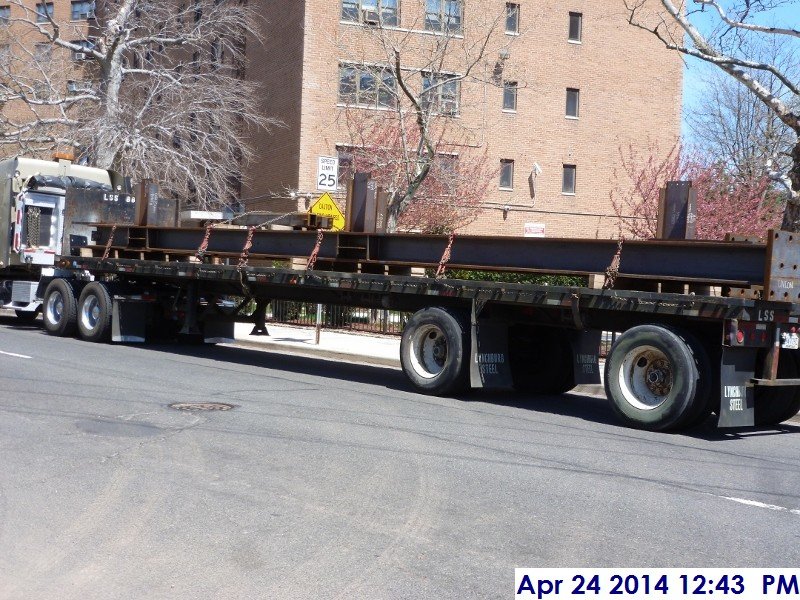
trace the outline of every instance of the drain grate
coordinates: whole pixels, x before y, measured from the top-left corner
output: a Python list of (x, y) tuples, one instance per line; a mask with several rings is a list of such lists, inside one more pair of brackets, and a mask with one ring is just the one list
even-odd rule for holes
[(170, 408), (183, 411), (227, 411), (233, 409), (234, 405), (225, 403), (209, 402), (200, 402), (196, 403), (174, 403), (169, 405)]

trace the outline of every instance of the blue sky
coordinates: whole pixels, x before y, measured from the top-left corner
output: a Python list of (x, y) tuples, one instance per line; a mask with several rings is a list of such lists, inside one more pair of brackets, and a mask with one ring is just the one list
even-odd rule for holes
[[(683, 100), (684, 108), (684, 116), (691, 110), (701, 97), (706, 87), (704, 82), (709, 72), (718, 71), (717, 67), (691, 57), (685, 57)], [(778, 25), (784, 27), (800, 28), (800, 0), (795, 0), (790, 3), (759, 16), (756, 22), (769, 25)], [(704, 32), (710, 31), (713, 27), (719, 23), (719, 18), (714, 18), (716, 12), (706, 7), (706, 13), (693, 20)], [(684, 137), (689, 135), (684, 117), (683, 128)], [(800, 41), (786, 37), (787, 43), (794, 43), (800, 45)], [(723, 2), (726, 6), (730, 2)]]

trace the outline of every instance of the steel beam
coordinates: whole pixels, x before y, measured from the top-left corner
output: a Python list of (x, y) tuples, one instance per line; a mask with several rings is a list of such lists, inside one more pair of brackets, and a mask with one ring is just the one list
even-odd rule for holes
[[(764, 285), (767, 253), (765, 244), (734, 242), (650, 240), (623, 242), (618, 277), (745, 286)], [(465, 236), (455, 236), (448, 265), (452, 268), (548, 273), (601, 274), (608, 268), (617, 250), (617, 240)], [(325, 231), (318, 258), (323, 261), (410, 265), (425, 267), (437, 267), (448, 242), (448, 236), (403, 234), (372, 234)], [(194, 253), (203, 241), (205, 229), (118, 226), (111, 248), (144, 252)], [(316, 231), (274, 231), (262, 230), (254, 232), (250, 258), (283, 258), (308, 256), (316, 244)], [(236, 255), (243, 251), (247, 230), (221, 228), (211, 231), (207, 254)], [(111, 225), (99, 225), (96, 247), (105, 246), (111, 230)]]

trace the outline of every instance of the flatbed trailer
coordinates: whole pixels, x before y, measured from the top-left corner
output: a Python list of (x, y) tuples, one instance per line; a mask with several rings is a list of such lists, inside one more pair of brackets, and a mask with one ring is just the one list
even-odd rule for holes
[[(265, 313), (270, 300), (291, 300), (412, 311), (401, 340), (401, 366), (414, 388), (430, 395), (457, 395), (469, 388), (514, 389), (527, 394), (561, 394), (580, 384), (600, 383), (599, 347), (602, 331), (621, 332), (606, 358), (604, 384), (614, 411), (626, 425), (653, 430), (681, 430), (717, 414), (719, 427), (767, 426), (787, 420), (800, 410), (800, 305), (795, 297), (799, 288), (800, 246), (792, 233), (770, 232), (766, 243), (626, 242), (591, 240), (533, 240), (429, 236), (400, 236), (371, 234), (258, 231), (254, 229), (191, 229), (98, 225), (94, 244), (81, 249), (82, 256), (59, 256), (54, 271), (39, 283), (45, 329), (53, 335), (77, 334), (89, 341), (145, 342), (151, 335), (167, 332), (201, 336), (207, 343), (231, 340), (236, 321), (254, 322), (254, 333), (265, 333)], [(447, 262), (451, 266), (535, 273), (607, 273), (604, 288), (503, 283), (396, 274), (412, 265), (434, 268)], [(307, 268), (269, 267), (271, 259), (310, 256)], [(623, 284), (647, 289), (619, 289)]]

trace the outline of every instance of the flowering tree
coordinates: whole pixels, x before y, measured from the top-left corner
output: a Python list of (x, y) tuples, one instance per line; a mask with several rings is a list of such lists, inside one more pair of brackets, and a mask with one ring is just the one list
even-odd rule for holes
[[(430, 168), (402, 212), (398, 216), (395, 229), (431, 233), (448, 233), (464, 227), (476, 219), (489, 186), (498, 173), (490, 168), (488, 156), (485, 148), (476, 153), (463, 154), (465, 146), (459, 130), (451, 133), (447, 127), (441, 127), (431, 139), (431, 145), (438, 151), (430, 160)], [(345, 116), (353, 145), (349, 148), (352, 172), (369, 172), (378, 185), (391, 195), (406, 187), (410, 169), (416, 160), (414, 154), (419, 144), (420, 130), (413, 124), (405, 122), (403, 130), (398, 120), (382, 118), (363, 111), (349, 111)]]
[(664, 156), (652, 143), (644, 153), (638, 153), (631, 147), (620, 149), (621, 169), (615, 172), (611, 196), (612, 205), (619, 221), (620, 236), (644, 239), (655, 238), (657, 231), (659, 192), (670, 180), (691, 180), (697, 195), (696, 238), (701, 239), (723, 239), (727, 233), (763, 237), (768, 229), (780, 226), (784, 204), (770, 177), (766, 174), (741, 176), (733, 173), (720, 162), (709, 162), (702, 157), (691, 153), (682, 153), (677, 145)]

